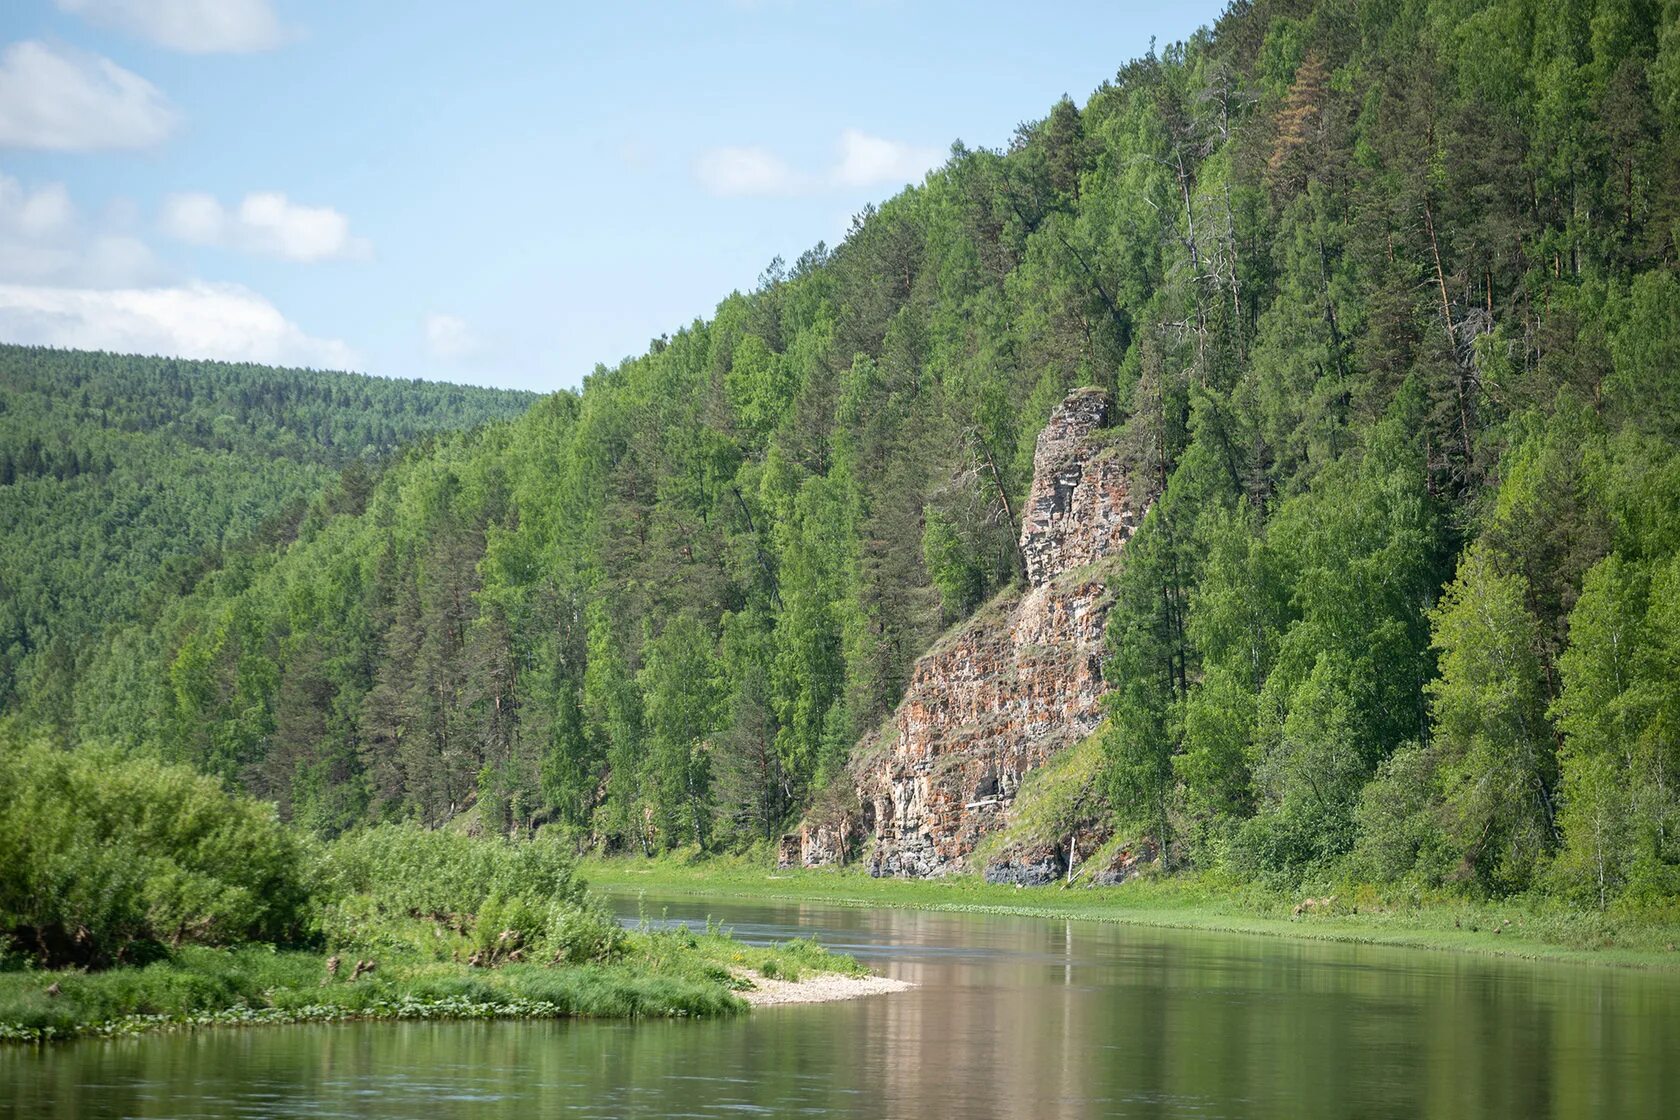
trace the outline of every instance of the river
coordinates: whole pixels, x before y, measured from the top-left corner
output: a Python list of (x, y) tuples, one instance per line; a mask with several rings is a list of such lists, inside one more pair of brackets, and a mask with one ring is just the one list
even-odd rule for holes
[(621, 916), (700, 923), (713, 916), (750, 942), (810, 934), (917, 988), (831, 1005), (769, 1007), (728, 1021), (427, 1023), (268, 1027), (81, 1042), (38, 1050), (0, 1047), (0, 1117), (367, 1117), (462, 1118), (804, 1116), (923, 1118), (1195, 1117), (1199, 1118), (1570, 1117), (1680, 1117), (1680, 975), (1081, 922), (774, 902), (613, 897)]

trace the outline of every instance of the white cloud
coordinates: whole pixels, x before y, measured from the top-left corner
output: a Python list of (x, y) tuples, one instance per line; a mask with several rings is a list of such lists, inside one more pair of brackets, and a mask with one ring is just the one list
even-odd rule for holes
[(8, 177), (0, 177), (0, 221), (14, 227), (19, 234), (32, 238), (50, 237), (69, 229), (75, 211), (63, 183), (54, 183), (31, 192), (23, 189), (20, 183)]
[(834, 181), (847, 187), (863, 187), (885, 185), (896, 186), (918, 181), (932, 168), (943, 162), (944, 154), (939, 149), (919, 147), (869, 135), (858, 130), (847, 128), (840, 137), (840, 158), (831, 175)]
[(471, 355), (480, 349), (480, 342), (465, 320), (452, 314), (434, 312), (426, 315), (422, 324), (423, 332), (428, 350), (434, 357), (448, 361), (458, 360)]
[(722, 197), (781, 195), (798, 194), (806, 185), (804, 178), (773, 152), (757, 147), (720, 147), (703, 152), (696, 163), (696, 174), (708, 191)]
[(0, 281), (95, 287), (128, 286), (156, 281), (159, 271), (149, 248), (120, 229), (92, 232), (85, 226), (62, 183), (52, 183), (32, 189), (0, 172)]
[(279, 45), (286, 39), (268, 0), (55, 0), (61, 10), (83, 16), (97, 24), (125, 31), (170, 49), (190, 53), (242, 53), (265, 50)]
[(61, 288), (0, 284), (0, 337), (12, 342), (170, 356), (349, 369), (357, 364), (355, 353), (342, 341), (312, 337), (287, 320), (267, 299), (239, 285), (196, 282), (170, 287), (111, 289)]
[(820, 174), (804, 174), (775, 153), (762, 147), (719, 147), (702, 152), (695, 165), (696, 177), (710, 193), (722, 197), (807, 195), (886, 185), (900, 185), (920, 179), (927, 171), (941, 163), (945, 155), (937, 149), (921, 147), (873, 136), (849, 127), (839, 136), (837, 160)]
[(66, 284), (96, 288), (105, 288), (145, 282), (158, 278), (161, 271), (150, 249), (138, 239), (121, 235), (101, 235), (84, 241), (61, 243), (0, 240), (0, 277), (10, 280), (49, 284)]
[(61, 182), (30, 187), (0, 172), (0, 339), (11, 342), (177, 356), (344, 368), (358, 364), (354, 352), (341, 341), (313, 337), (293, 324), (266, 298), (241, 286), (183, 279), (166, 273), (146, 244), (126, 230), (136, 217), (123, 199), (114, 200), (99, 223), (90, 223), (79, 213)]
[(372, 252), (368, 240), (351, 235), (348, 217), (333, 208), (297, 205), (279, 192), (256, 192), (247, 194), (237, 207), (228, 208), (210, 194), (195, 192), (168, 196), (164, 202), (160, 220), (164, 232), (188, 243), (229, 248), (303, 263), (336, 258), (364, 258)]
[(101, 57), (55, 49), (37, 41), (14, 42), (0, 53), (0, 146), (69, 151), (146, 148), (164, 140), (176, 126), (177, 114), (160, 91), (144, 79)]

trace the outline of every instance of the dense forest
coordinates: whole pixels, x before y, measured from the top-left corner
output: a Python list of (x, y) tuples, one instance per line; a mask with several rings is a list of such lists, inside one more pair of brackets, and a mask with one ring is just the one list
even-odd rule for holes
[(148, 598), (175, 596), (230, 548), (270, 549), (283, 542), (306, 503), (330, 486), (351, 506), (389, 455), (423, 435), (518, 415), (535, 399), (531, 394), (418, 381), (397, 381), (349, 374), (0, 345), (0, 620), (0, 710), (29, 699), (38, 716), (61, 723), (77, 659), (107, 623), (132, 621), (146, 612)]
[(1504, 894), (1544, 889), (1592, 906), (1672, 897), (1680, 887), (1680, 10), (1674, 0), (1284, 0), (1234, 4), (1213, 28), (1126, 65), (1081, 105), (1064, 98), (999, 151), (961, 146), (921, 185), (859, 215), (842, 244), (771, 265), (756, 288), (509, 423), (432, 437), (359, 492), (316, 495), (275, 547), (224, 553), (124, 625), (83, 668), (67, 713), (77, 735), (182, 760), (276, 801), (291, 819), (329, 835), (368, 820), (472, 818), (486, 830), (560, 828), (607, 850), (744, 847), (777, 835), (844, 765), (850, 745), (891, 711), (912, 662), (942, 630), (1021, 578), (1015, 541), (1036, 431), (1070, 388), (1101, 385), (1120, 403), (1120, 440), (1153, 506), (1127, 551), (1109, 627), (1110, 716), (1099, 733), (1112, 812), (1158, 841), (1166, 862), (1287, 884), (1346, 876)]

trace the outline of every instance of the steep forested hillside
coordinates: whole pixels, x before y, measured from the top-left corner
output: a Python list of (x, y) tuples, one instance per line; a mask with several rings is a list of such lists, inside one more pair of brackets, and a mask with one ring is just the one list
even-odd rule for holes
[(421, 435), (518, 415), (535, 399), (531, 394), (346, 374), (0, 345), (0, 711), (14, 706), (24, 692), (41, 715), (55, 719), (79, 650), (103, 625), (135, 619), (145, 596), (173, 597), (230, 546), (269, 550), (285, 539), (304, 504), (351, 467), (340, 488), (339, 502), (352, 506), (369, 483), (370, 469), (400, 445)]
[(1109, 630), (1111, 715), (1100, 736), (1113, 813), (1159, 840), (1170, 861), (1288, 882), (1343, 873), (1505, 892), (1542, 885), (1593, 903), (1673, 894), (1680, 859), (1680, 6), (1673, 0), (1236, 3), (1213, 30), (1126, 65), (1081, 106), (1065, 98), (1000, 151), (961, 148), (922, 185), (860, 215), (843, 244), (769, 268), (758, 287), (509, 425), (439, 438), (386, 473), (364, 502), (316, 501), (287, 548), (236, 556), (115, 639), (77, 689), (82, 731), (148, 746), (240, 781), (318, 829), (405, 815), (435, 824), (471, 807), (490, 828), (553, 822), (620, 849), (740, 845), (778, 832), (896, 701), (912, 661), (942, 629), (1020, 577), (1014, 544), (1035, 432), (1070, 387), (1105, 386), (1126, 416), (1117, 438), (1154, 507), (1128, 549)]

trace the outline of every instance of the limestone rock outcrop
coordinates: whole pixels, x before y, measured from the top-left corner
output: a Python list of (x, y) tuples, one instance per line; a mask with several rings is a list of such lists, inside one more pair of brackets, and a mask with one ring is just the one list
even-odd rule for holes
[(1105, 449), (1093, 436), (1107, 422), (1110, 404), (1107, 394), (1099, 390), (1080, 390), (1069, 396), (1052, 415), (1037, 440), (1034, 457), (1034, 475), (1024, 511), (1020, 544), (1030, 586), (1039, 587), (1062, 573), (1090, 564), (1121, 549), (1135, 527), (1125, 472), (1117, 455), (1099, 453)]
[(1066, 858), (1055, 845), (1037, 844), (1026, 850), (1012, 852), (1004, 858), (989, 863), (982, 871), (986, 883), (1022, 886), (1042, 886), (1057, 882), (1066, 875)]
[(1141, 517), (1131, 495), (1124, 464), (1103, 431), (1112, 405), (1104, 392), (1086, 389), (1071, 394), (1055, 411), (1039, 436), (1020, 540), (1029, 586), (1007, 592), (948, 634), (915, 664), (904, 697), (887, 727), (859, 744), (848, 771), (856, 794), (855, 809), (841, 816), (814, 813), (782, 847), (782, 860), (813, 866), (840, 861), (856, 850), (876, 875), (931, 876), (966, 869), (965, 859), (984, 836), (1003, 827), (1023, 775), (1089, 733), (1101, 719), (1103, 628), (1110, 601), (1105, 577)]

